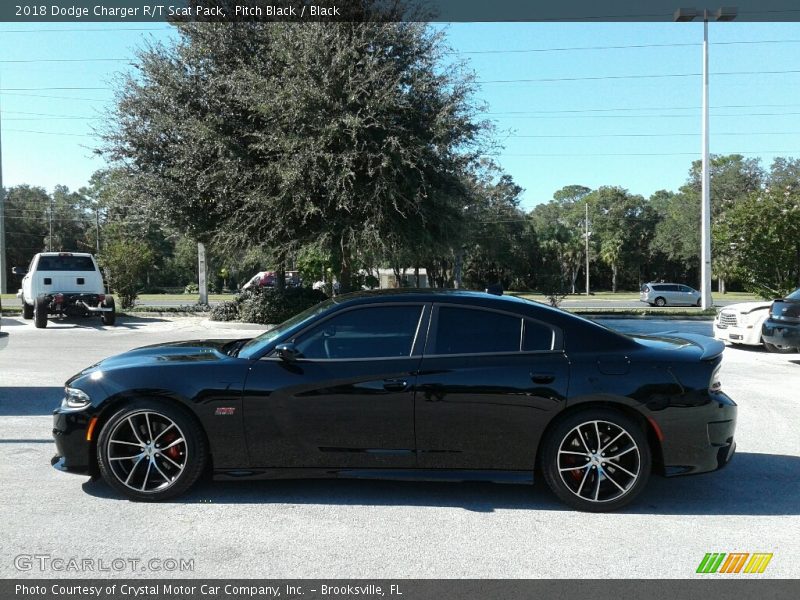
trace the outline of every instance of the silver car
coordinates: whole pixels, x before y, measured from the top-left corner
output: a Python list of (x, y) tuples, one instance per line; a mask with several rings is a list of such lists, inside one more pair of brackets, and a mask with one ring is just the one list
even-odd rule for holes
[(701, 294), (696, 290), (686, 285), (670, 283), (647, 283), (642, 285), (640, 292), (640, 301), (645, 302), (652, 306), (682, 305), (689, 306), (701, 306)]

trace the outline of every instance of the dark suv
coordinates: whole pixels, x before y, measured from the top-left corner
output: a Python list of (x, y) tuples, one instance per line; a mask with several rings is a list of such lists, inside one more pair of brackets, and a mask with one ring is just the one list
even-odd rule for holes
[(786, 352), (797, 352), (800, 347), (800, 287), (785, 297), (774, 301), (771, 306), (769, 316), (762, 326), (762, 338), (765, 345), (774, 346), (775, 351)]

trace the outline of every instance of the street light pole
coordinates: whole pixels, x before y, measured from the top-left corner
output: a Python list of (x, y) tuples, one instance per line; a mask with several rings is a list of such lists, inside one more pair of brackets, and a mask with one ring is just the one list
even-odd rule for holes
[[(701, 242), (700, 257), (701, 275), (700, 279), (701, 305), (702, 309), (708, 309), (712, 306), (711, 289), (712, 270), (711, 265), (711, 214), (709, 148), (709, 85), (708, 22), (710, 18), (716, 21), (730, 21), (736, 18), (737, 12), (736, 7), (723, 7), (716, 10), (712, 15), (708, 9), (702, 9), (702, 15), (704, 26), (704, 34), (702, 50), (702, 114), (701, 118), (702, 138), (701, 147), (702, 161), (701, 184)], [(674, 14), (674, 21), (691, 21), (700, 15), (700, 11), (694, 8), (680, 8)]]
[(709, 150), (709, 94), (708, 51), (708, 10), (704, 10), (703, 72), (702, 107), (702, 170), (701, 203), (701, 306), (703, 310), (709, 309), (712, 303), (711, 294), (711, 214), (710, 191)]

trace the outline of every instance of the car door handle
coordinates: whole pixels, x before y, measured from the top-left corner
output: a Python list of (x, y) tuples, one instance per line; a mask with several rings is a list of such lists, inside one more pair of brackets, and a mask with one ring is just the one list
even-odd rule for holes
[(531, 378), (534, 383), (543, 384), (547, 384), (552, 383), (555, 379), (555, 375), (551, 373), (531, 373)]
[(383, 383), (384, 390), (389, 391), (397, 392), (401, 391), (405, 391), (409, 388), (408, 381), (404, 379), (386, 379)]

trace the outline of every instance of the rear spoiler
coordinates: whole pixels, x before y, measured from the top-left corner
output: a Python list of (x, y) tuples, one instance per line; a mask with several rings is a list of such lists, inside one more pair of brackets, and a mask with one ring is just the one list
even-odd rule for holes
[(685, 333), (676, 331), (659, 333), (659, 335), (669, 335), (679, 339), (687, 341), (700, 348), (702, 352), (699, 360), (707, 360), (715, 358), (722, 354), (725, 348), (725, 344), (721, 341), (704, 335), (698, 334)]

